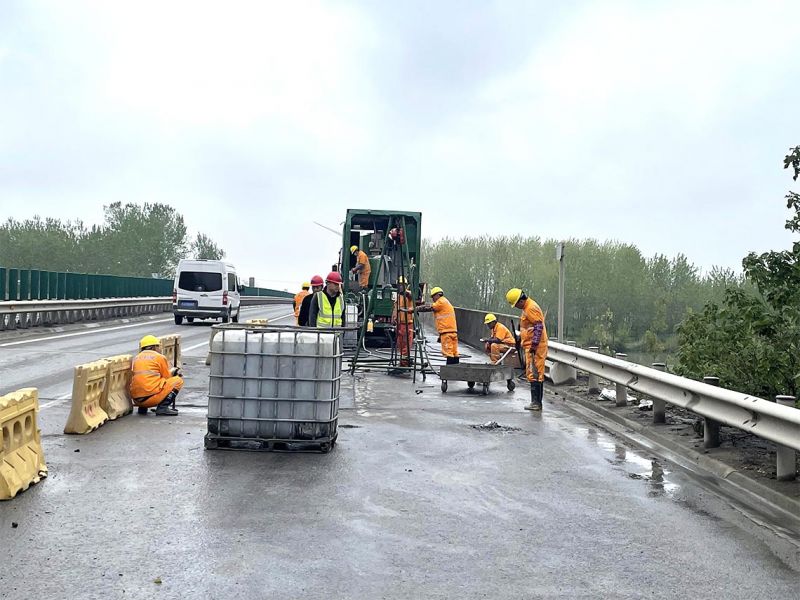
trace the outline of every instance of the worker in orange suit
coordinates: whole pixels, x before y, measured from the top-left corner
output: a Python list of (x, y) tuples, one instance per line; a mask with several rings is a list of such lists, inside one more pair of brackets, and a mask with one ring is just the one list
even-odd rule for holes
[(349, 248), (355, 262), (355, 266), (351, 270), (352, 273), (358, 274), (360, 287), (362, 290), (368, 287), (370, 274), (371, 274), (371, 266), (367, 254), (361, 250), (355, 244)]
[(516, 343), (513, 335), (509, 329), (499, 322), (494, 314), (489, 313), (485, 316), (484, 321), (485, 325), (489, 331), (489, 337), (483, 339), (486, 353), (489, 354), (491, 362), (495, 363), (510, 349), (514, 348)]
[(300, 310), (302, 303), (303, 299), (310, 293), (309, 289), (311, 286), (310, 282), (304, 282), (301, 287), (301, 291), (297, 293), (294, 297), (294, 312), (295, 318), (297, 323), (299, 323), (299, 318)]
[(396, 345), (399, 358), (399, 366), (406, 367), (410, 366), (410, 349), (414, 339), (413, 316), (413, 312), (414, 302), (412, 294), (407, 288), (407, 281), (404, 276), (400, 276), (397, 281), (397, 298), (394, 304), (392, 316), (392, 322), (396, 328)]
[(524, 407), (529, 410), (542, 411), (545, 370), (545, 363), (548, 347), (548, 338), (545, 325), (544, 314), (539, 306), (533, 299), (526, 296), (521, 288), (513, 288), (506, 293), (506, 300), (511, 306), (523, 310), (520, 322), (520, 336), (525, 355), (526, 371), (526, 378), (531, 384), (531, 403)]
[[(445, 298), (441, 287), (433, 287), (431, 291), (432, 304), (429, 306), (422, 306), (417, 308), (417, 312), (433, 312), (437, 332), (439, 333), (442, 353), (446, 359), (446, 364), (458, 364), (459, 360), (457, 326), (455, 311), (451, 303)], [(409, 309), (404, 309), (405, 313)]]
[(170, 368), (164, 355), (159, 352), (160, 340), (154, 336), (148, 335), (140, 339), (140, 353), (132, 361), (132, 376), (130, 386), (130, 393), (134, 404), (138, 409), (139, 414), (146, 415), (148, 408), (155, 407), (155, 414), (161, 416), (174, 416), (179, 413), (174, 407), (176, 397), (183, 386), (183, 380), (178, 367)]

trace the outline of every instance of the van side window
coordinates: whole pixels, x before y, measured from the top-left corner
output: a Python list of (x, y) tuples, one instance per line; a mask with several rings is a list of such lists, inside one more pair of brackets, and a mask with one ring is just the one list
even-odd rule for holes
[(229, 273), (228, 276), (228, 291), (236, 291), (237, 289), (237, 278), (235, 274), (233, 273)]

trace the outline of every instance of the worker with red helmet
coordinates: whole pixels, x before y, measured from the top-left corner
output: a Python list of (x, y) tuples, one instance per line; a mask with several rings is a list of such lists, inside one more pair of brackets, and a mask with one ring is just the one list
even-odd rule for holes
[(308, 326), (320, 328), (341, 327), (345, 325), (345, 304), (342, 292), (342, 279), (339, 272), (331, 271), (325, 279), (325, 287), (315, 294), (311, 303)]
[(301, 302), (297, 320), (298, 325), (303, 326), (309, 326), (309, 318), (311, 309), (311, 305), (316, 293), (322, 290), (324, 283), (322, 277), (319, 275), (315, 275), (310, 280), (311, 292), (303, 298)]

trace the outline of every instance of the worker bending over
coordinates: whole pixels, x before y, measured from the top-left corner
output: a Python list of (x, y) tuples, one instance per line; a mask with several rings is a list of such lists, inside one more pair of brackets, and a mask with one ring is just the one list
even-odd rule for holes
[(351, 272), (359, 276), (359, 285), (362, 290), (368, 287), (371, 270), (371, 266), (367, 254), (361, 250), (355, 245), (350, 247), (351, 254), (355, 262), (355, 266), (351, 270)]
[(302, 300), (298, 314), (298, 325), (303, 326), (308, 326), (311, 307), (311, 304), (317, 292), (321, 291), (324, 285), (323, 278), (317, 274), (310, 279), (311, 293), (307, 294)]
[(341, 290), (342, 280), (340, 273), (333, 271), (327, 275), (325, 282), (325, 288), (315, 294), (310, 307), (309, 326), (319, 328), (342, 327), (345, 323), (345, 301)]
[(138, 414), (147, 415), (148, 408), (156, 407), (155, 414), (161, 416), (174, 416), (179, 413), (174, 407), (176, 397), (183, 386), (184, 382), (177, 367), (170, 368), (164, 355), (159, 352), (160, 340), (154, 336), (148, 335), (140, 339), (140, 353), (132, 361), (132, 376), (130, 386), (130, 393), (134, 404), (138, 409)]
[[(457, 325), (454, 308), (450, 302), (444, 296), (442, 288), (438, 287), (431, 288), (432, 305), (428, 306), (417, 307), (417, 312), (433, 312), (437, 332), (439, 333), (442, 353), (446, 359), (446, 364), (459, 364)], [(409, 309), (404, 309), (403, 312), (409, 312)]]
[(548, 341), (543, 312), (539, 306), (532, 298), (528, 298), (520, 288), (513, 288), (507, 292), (506, 299), (510, 305), (523, 311), (520, 322), (520, 334), (525, 355), (526, 377), (531, 384), (531, 403), (524, 407), (529, 410), (542, 411), (545, 370), (545, 360), (547, 355)]
[(490, 333), (488, 338), (484, 338), (485, 348), (486, 353), (489, 354), (492, 363), (497, 363), (500, 358), (510, 349), (514, 348), (516, 343), (513, 335), (509, 329), (499, 322), (494, 314), (489, 313), (484, 317), (484, 322)]
[(402, 368), (410, 366), (410, 349), (414, 340), (413, 313), (414, 301), (411, 293), (407, 288), (407, 281), (404, 276), (400, 276), (397, 281), (397, 298), (394, 304), (392, 315), (392, 322), (396, 328), (396, 341), (397, 353), (399, 357), (399, 364)]
[(311, 286), (310, 282), (303, 282), (301, 291), (297, 293), (294, 297), (294, 315), (297, 323), (299, 324), (299, 318), (300, 310), (302, 303), (303, 299), (310, 294), (309, 289)]

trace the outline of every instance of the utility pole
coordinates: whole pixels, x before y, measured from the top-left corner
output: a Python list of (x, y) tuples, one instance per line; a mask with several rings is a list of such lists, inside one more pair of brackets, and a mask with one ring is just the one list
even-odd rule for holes
[(559, 262), (559, 276), (558, 299), (557, 332), (559, 343), (566, 343), (564, 328), (565, 298), (565, 246), (564, 242), (558, 242), (556, 249), (556, 257)]

